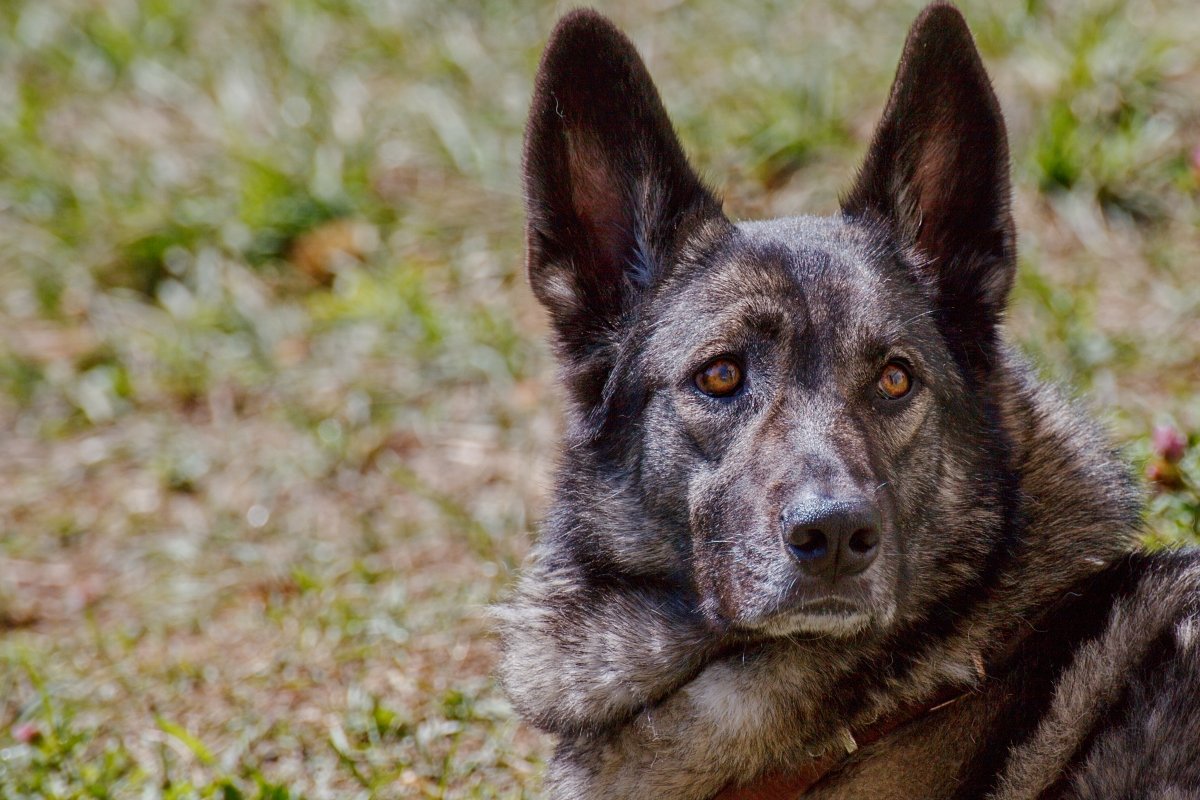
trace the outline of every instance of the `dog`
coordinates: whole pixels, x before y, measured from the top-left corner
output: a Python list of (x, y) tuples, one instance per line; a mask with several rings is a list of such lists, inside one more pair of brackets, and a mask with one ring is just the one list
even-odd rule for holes
[(999, 105), (964, 19), (953, 6), (935, 2), (915, 20), (865, 160), (835, 216), (734, 223), (689, 165), (646, 68), (628, 38), (593, 10), (572, 11), (557, 24), (538, 70), (524, 149), (528, 274), (534, 293), (549, 315), (566, 407), (564, 439), (550, 507), (533, 553), (501, 615), (501, 681), (522, 718), (559, 738), (546, 778), (547, 796), (563, 800), (637, 798), (1200, 798), (1200, 560), (1193, 552), (1139, 552), (1140, 491), (1104, 434), (1054, 388), (1042, 384), (1006, 339), (1003, 316), (1017, 265), (1006, 132)]

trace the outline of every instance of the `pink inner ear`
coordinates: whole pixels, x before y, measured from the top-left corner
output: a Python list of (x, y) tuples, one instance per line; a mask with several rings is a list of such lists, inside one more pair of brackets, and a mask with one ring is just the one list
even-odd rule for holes
[(949, 139), (946, 132), (934, 132), (918, 163), (911, 183), (916, 191), (916, 200), (919, 213), (919, 227), (916, 238), (917, 247), (928, 256), (937, 258), (941, 250), (946, 217), (954, 212), (950, 205), (955, 201), (956, 188), (954, 175), (957, 167), (954, 156), (957, 143)]
[(576, 214), (586, 228), (588, 237), (592, 243), (597, 265), (609, 269), (620, 268), (624, 241), (631, 237), (625, 206), (627, 198), (621, 196), (619, 176), (613, 174), (609, 163), (602, 157), (599, 144), (590, 138), (573, 131), (568, 131), (568, 159), (573, 208)]
[(979, 178), (971, 170), (967, 150), (973, 146), (979, 137), (969, 121), (954, 118), (944, 109), (929, 125), (920, 145), (920, 153), (911, 181), (920, 215), (920, 225), (916, 240), (918, 246), (926, 255), (937, 258), (946, 247), (955, 227), (972, 216), (972, 210), (984, 200), (976, 193), (988, 189), (973, 184)]

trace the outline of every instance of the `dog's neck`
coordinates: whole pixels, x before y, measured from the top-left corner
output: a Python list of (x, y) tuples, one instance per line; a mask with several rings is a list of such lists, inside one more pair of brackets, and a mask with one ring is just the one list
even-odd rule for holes
[(997, 591), (1001, 607), (1028, 613), (1055, 599), (1064, 589), (1111, 564), (1137, 546), (1142, 497), (1126, 466), (1100, 428), (1056, 390), (1036, 381), (1021, 357), (1009, 353), (1004, 384), (1010, 387), (1001, 411), (1002, 421), (1012, 445), (1013, 470), (1021, 477), (1017, 514), (1023, 531), (1011, 561), (1013, 567), (1006, 572)]

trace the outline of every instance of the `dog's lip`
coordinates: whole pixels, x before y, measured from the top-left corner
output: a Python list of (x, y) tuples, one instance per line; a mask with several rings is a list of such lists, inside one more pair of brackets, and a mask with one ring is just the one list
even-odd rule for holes
[(871, 608), (864, 598), (835, 595), (823, 595), (787, 604), (750, 619), (744, 619), (734, 624), (734, 628), (749, 631), (759, 631), (777, 626), (786, 622), (794, 622), (805, 619), (813, 620), (824, 619), (851, 618), (870, 619), (874, 617)]
[(852, 615), (865, 614), (867, 610), (862, 602), (842, 597), (820, 597), (801, 603), (789, 609), (788, 613), (795, 615)]
[(818, 601), (800, 608), (795, 608), (759, 619), (753, 623), (736, 626), (739, 630), (754, 636), (792, 636), (800, 634), (839, 635), (856, 635), (870, 626), (876, 617), (863, 605), (836, 600), (830, 602)]
[(779, 598), (775, 613), (792, 614), (796, 613), (825, 614), (866, 613), (872, 604), (870, 600), (871, 590), (870, 582), (859, 578), (854, 578), (836, 585), (817, 585), (801, 583), (792, 587), (786, 594)]

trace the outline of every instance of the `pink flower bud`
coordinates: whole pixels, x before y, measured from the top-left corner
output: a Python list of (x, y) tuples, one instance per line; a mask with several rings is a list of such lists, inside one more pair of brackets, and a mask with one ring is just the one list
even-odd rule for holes
[(24, 722), (16, 725), (12, 728), (12, 736), (18, 741), (25, 744), (32, 744), (37, 742), (41, 737), (41, 733), (35, 722)]
[(1152, 435), (1152, 445), (1154, 453), (1169, 463), (1177, 463), (1183, 456), (1187, 446), (1187, 439), (1180, 431), (1169, 425), (1155, 426)]

